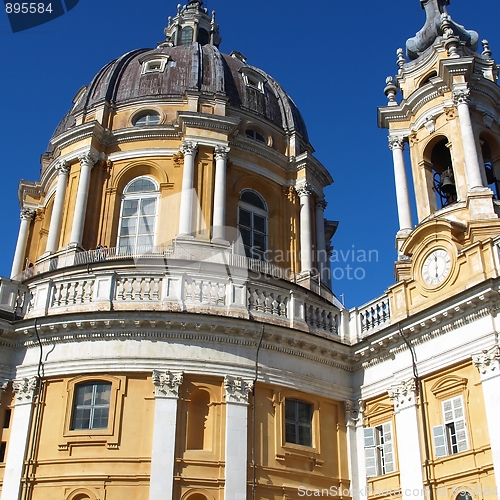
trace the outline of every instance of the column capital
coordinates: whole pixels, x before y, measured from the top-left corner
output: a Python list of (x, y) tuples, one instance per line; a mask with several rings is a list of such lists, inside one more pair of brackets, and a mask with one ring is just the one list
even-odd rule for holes
[(87, 166), (91, 168), (97, 163), (98, 159), (98, 155), (91, 151), (86, 151), (88, 152), (83, 153), (78, 156), (78, 159), (82, 167), (83, 166)]
[(470, 89), (466, 88), (455, 88), (452, 92), (453, 103), (457, 106), (461, 104), (468, 104), (470, 100)]
[(14, 405), (31, 403), (33, 401), (38, 383), (37, 381), (37, 377), (33, 377), (29, 378), (25, 377), (26, 378), (18, 379), (13, 381), (13, 391), (16, 397)]
[(152, 380), (155, 387), (155, 398), (169, 398), (174, 399), (178, 398), (179, 389), (183, 381), (183, 372), (176, 372), (153, 370), (152, 376)]
[(226, 392), (225, 395), (226, 403), (235, 403), (248, 404), (248, 396), (253, 387), (253, 380), (248, 379), (244, 379), (241, 377), (235, 377), (230, 375), (226, 375), (224, 379), (224, 387)]
[(27, 220), (29, 221), (33, 219), (36, 214), (36, 210), (27, 208), (23, 208), (20, 212), (20, 216), (21, 220)]
[(414, 378), (392, 385), (388, 390), (389, 398), (393, 401), (396, 413), (397, 412), (408, 407), (415, 406), (416, 402), (417, 390), (416, 382)]
[(225, 146), (216, 146), (214, 149), (214, 156), (216, 160), (226, 160), (228, 155), (230, 151), (230, 148)]
[(70, 172), (71, 166), (69, 162), (65, 160), (61, 160), (56, 163), (55, 168), (58, 173), (58, 175), (66, 175)]
[(475, 354), (472, 355), (472, 360), (474, 364), (479, 371), (482, 376), (495, 375), (500, 375), (500, 348), (497, 344), (491, 348), (482, 350), (481, 353)]
[(195, 155), (197, 151), (198, 146), (197, 143), (189, 141), (185, 141), (181, 143), (180, 148), (181, 153), (185, 156), (188, 155)]
[(362, 409), (360, 405), (361, 400), (357, 402), (350, 400), (345, 400), (344, 402), (345, 414), (346, 426), (351, 427), (355, 427), (359, 421), (361, 416), (362, 421)]
[(316, 208), (324, 211), (326, 208), (328, 204), (324, 197), (323, 197), (316, 199), (315, 206)]
[(396, 149), (404, 150), (405, 139), (404, 136), (388, 136), (388, 145), (390, 150), (393, 151)]
[(308, 182), (304, 182), (300, 184), (295, 186), (295, 189), (299, 196), (299, 197), (306, 196), (311, 196), (313, 193), (313, 189), (312, 185)]

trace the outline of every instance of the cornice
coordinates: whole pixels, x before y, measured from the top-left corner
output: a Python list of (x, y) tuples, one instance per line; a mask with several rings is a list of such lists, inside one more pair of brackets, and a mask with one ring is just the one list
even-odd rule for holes
[(62, 133), (51, 141), (54, 147), (61, 150), (75, 143), (91, 138), (95, 138), (101, 143), (106, 142), (102, 139), (110, 132), (108, 130), (103, 128), (99, 121), (93, 120), (72, 128)]
[(205, 114), (197, 112), (178, 112), (177, 116), (179, 125), (184, 132), (187, 127), (199, 128), (223, 133), (231, 136), (235, 131), (240, 122), (240, 118), (234, 118), (225, 116), (210, 114)]
[(135, 127), (128, 127), (111, 131), (103, 144), (107, 146), (131, 142), (171, 139), (180, 139), (181, 137), (179, 129), (177, 127), (169, 125), (157, 125), (159, 126)]

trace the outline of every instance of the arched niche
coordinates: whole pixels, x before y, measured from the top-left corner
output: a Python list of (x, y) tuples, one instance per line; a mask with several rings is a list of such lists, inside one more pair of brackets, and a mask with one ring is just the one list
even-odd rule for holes
[(202, 388), (197, 388), (190, 393), (187, 409), (186, 450), (212, 450), (213, 445), (214, 409), (211, 399), (210, 393), (206, 390)]

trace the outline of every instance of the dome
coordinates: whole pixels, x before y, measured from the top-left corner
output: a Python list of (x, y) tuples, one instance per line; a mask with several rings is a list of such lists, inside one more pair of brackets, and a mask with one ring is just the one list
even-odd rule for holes
[[(207, 96), (215, 96), (227, 99), (228, 109), (235, 108), (254, 114), (278, 127), (288, 134), (298, 133), (307, 144), (308, 138), (305, 123), (297, 107), (291, 98), (273, 78), (262, 70), (247, 64), (245, 58), (239, 52), (234, 52), (230, 55), (224, 54), (213, 44), (203, 44), (196, 41), (186, 45), (171, 46), (170, 44), (161, 44), (157, 49), (140, 49), (127, 53), (103, 67), (93, 79), (88, 87), (77, 98), (75, 106), (62, 120), (54, 133), (53, 139), (69, 129), (76, 123), (75, 116), (82, 112), (89, 113), (95, 107), (105, 102), (114, 105), (129, 105), (139, 101), (143, 103), (158, 101), (177, 101), (188, 92), (195, 92)], [(147, 64), (158, 64), (159, 71), (147, 71)]]

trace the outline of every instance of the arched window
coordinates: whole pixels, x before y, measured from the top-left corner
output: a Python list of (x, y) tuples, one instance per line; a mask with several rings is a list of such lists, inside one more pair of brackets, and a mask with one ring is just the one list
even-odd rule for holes
[(203, 28), (199, 28), (198, 33), (198, 43), (203, 46), (204, 45), (208, 44), (209, 40), (209, 35), (208, 31)]
[(106, 429), (108, 426), (111, 392), (112, 383), (101, 381), (78, 384), (75, 388), (72, 417), (71, 430), (92, 429)]
[(180, 45), (188, 45), (192, 43), (193, 39), (193, 28), (189, 27), (184, 27), (181, 32), (181, 40)]
[(433, 167), (434, 191), (435, 191), (439, 208), (447, 206), (457, 201), (457, 190), (450, 151), (448, 145), (448, 141), (445, 137), (437, 143), (432, 149), (431, 160)]
[(267, 142), (263, 135), (259, 132), (253, 129), (246, 129), (245, 133), (247, 137), (251, 138), (252, 139), (263, 143), (267, 143)]
[(158, 195), (158, 184), (152, 178), (146, 177), (138, 177), (132, 181), (125, 187), (121, 204), (118, 241), (118, 248), (127, 252), (142, 251), (146, 251), (154, 245), (157, 213)]
[(252, 190), (245, 190), (241, 193), (238, 211), (238, 228), (240, 232), (246, 255), (253, 258), (264, 260), (267, 249), (268, 219), (268, 213), (266, 204), (262, 197), (256, 192)]

